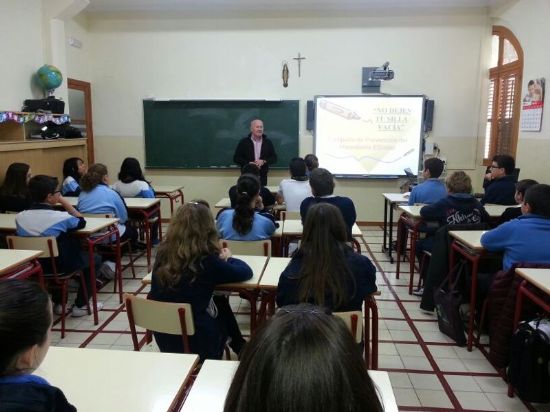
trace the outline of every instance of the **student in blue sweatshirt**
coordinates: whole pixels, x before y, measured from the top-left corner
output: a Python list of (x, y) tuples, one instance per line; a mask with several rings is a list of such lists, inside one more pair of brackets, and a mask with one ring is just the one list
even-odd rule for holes
[[(29, 182), (29, 189), (33, 205), (27, 210), (16, 214), (16, 232), (18, 236), (52, 236), (56, 237), (59, 255), (56, 259), (56, 267), (58, 272), (70, 273), (79, 270), (83, 271), (87, 291), (91, 291), (88, 253), (81, 250), (79, 238), (71, 237), (69, 233), (85, 227), (86, 222), (80, 213), (65, 199), (60, 195), (57, 178), (43, 175), (38, 175), (31, 178)], [(71, 312), (73, 317), (78, 317), (88, 315), (87, 304), (83, 287), (79, 284), (77, 295)], [(59, 290), (54, 290), (51, 297), (55, 304), (54, 311), (58, 316), (63, 312), (61, 303), (63, 298)], [(43, 258), (39, 260), (46, 273), (51, 273), (52, 269), (50, 258)], [(52, 208), (60, 203), (67, 211), (59, 211)], [(97, 267), (100, 261), (99, 256), (94, 263)], [(102, 304), (98, 301), (98, 310), (102, 309)]]
[(40, 365), (46, 356), (51, 342), (52, 306), (48, 294), (36, 283), (26, 280), (9, 279), (0, 282), (0, 339), (1, 343), (0, 358), (0, 409), (4, 412), (37, 411), (75, 412), (76, 408), (68, 402), (64, 394), (59, 388), (52, 386), (43, 378), (32, 374)]
[(444, 165), (443, 161), (437, 158), (429, 158), (424, 161), (424, 169), (422, 173), (425, 181), (413, 188), (408, 199), (408, 205), (423, 204), (432, 204), (447, 196), (447, 191), (444, 183), (439, 179), (444, 169)]

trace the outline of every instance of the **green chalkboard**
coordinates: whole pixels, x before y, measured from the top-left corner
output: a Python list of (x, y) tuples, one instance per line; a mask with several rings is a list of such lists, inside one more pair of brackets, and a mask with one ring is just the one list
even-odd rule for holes
[(248, 134), (251, 120), (258, 118), (264, 121), (264, 132), (273, 142), (279, 159), (273, 168), (287, 168), (290, 159), (299, 155), (299, 100), (271, 101), (180, 100), (163, 101), (143, 100), (146, 167), (151, 168), (219, 168), (234, 167), (233, 154), (239, 140)]

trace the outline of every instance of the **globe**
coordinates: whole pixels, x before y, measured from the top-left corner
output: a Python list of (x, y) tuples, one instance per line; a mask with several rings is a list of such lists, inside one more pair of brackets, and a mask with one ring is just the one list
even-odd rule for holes
[(53, 92), (53, 90), (61, 85), (63, 77), (59, 69), (52, 65), (48, 65), (46, 64), (39, 68), (37, 72), (37, 81), (40, 86), (44, 89), (49, 92)]

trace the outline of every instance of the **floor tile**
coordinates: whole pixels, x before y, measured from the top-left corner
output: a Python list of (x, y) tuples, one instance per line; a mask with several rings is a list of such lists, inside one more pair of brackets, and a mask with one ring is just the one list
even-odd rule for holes
[(480, 387), (483, 392), (490, 393), (501, 393), (506, 394), (508, 389), (507, 385), (501, 377), (485, 377), (475, 376), (473, 378)]
[(458, 356), (455, 351), (454, 351), (452, 346), (434, 345), (428, 345), (429, 350), (433, 357), (436, 358), (445, 358), (458, 359)]
[(445, 375), (444, 377), (453, 391), (476, 392), (482, 392), (482, 390), (473, 377), (469, 376), (455, 375)]
[(395, 346), (399, 355), (403, 356), (416, 357), (425, 357), (424, 351), (422, 349), (417, 343), (411, 344), (403, 344), (399, 343), (401, 344), (395, 344)]
[(427, 358), (423, 357), (417, 357), (401, 356), (402, 361), (406, 369), (415, 370), (427, 370), (431, 371), (433, 369), (430, 363)]
[[(506, 395), (508, 394), (492, 393), (484, 393), (496, 410), (504, 412), (514, 412), (529, 411), (518, 397), (511, 398)], [(546, 404), (547, 409), (545, 410), (550, 410), (550, 405)]]
[(441, 408), (452, 408), (452, 404), (445, 392), (441, 390), (435, 390), (415, 389), (417, 395), (420, 401), (421, 405), (426, 407)]
[(434, 374), (429, 374), (409, 373), (408, 376), (411, 382), (414, 389), (422, 389), (438, 391), (444, 391), (443, 387), (438, 377)]
[(490, 401), (485, 394), (477, 392), (468, 392), (454, 391), (454, 394), (457, 398), (462, 408), (467, 409), (471, 409), (487, 411), (494, 411), (496, 410)]
[(465, 366), (460, 359), (434, 358), (440, 370), (444, 372), (468, 372)]
[(405, 373), (397, 372), (388, 372), (390, 378), (391, 384), (393, 388), (413, 388), (413, 386), (409, 378), (409, 374)]
[(379, 365), (378, 363), (379, 368), (384, 369), (404, 369), (404, 366), (402, 361), (400, 357), (399, 356), (385, 355), (379, 355)]
[(408, 406), (415, 407), (421, 406), (420, 402), (416, 393), (414, 389), (400, 388), (394, 388), (394, 392), (396, 399), (397, 404), (404, 407)]

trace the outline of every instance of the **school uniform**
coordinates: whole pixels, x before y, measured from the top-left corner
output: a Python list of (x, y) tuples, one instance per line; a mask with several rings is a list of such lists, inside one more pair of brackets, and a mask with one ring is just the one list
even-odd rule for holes
[(29, 374), (5, 376), (0, 377), (0, 409), (4, 412), (75, 412), (77, 409), (69, 403), (62, 391), (58, 388), (50, 385), (46, 380), (38, 376)]
[[(158, 256), (153, 271), (151, 289), (148, 298), (158, 301), (191, 304), (195, 329), (195, 334), (189, 337), (191, 352), (199, 355), (202, 361), (206, 359), (221, 359), (227, 338), (231, 336), (233, 343), (242, 347), (244, 341), (227, 300), (223, 295), (214, 297), (215, 307), (212, 306), (214, 287), (219, 284), (244, 281), (250, 279), (253, 274), (251, 268), (244, 262), (235, 258), (229, 258), (226, 262), (217, 256), (211, 255), (203, 258), (201, 262), (201, 272), (193, 276), (182, 276), (177, 284), (172, 286), (166, 286), (161, 284), (156, 274), (158, 266), (161, 262)], [(154, 337), (161, 351), (166, 352), (183, 353), (183, 345), (181, 336), (154, 332)]]
[[(86, 227), (86, 221), (82, 218), (76, 217), (71, 215), (67, 212), (55, 210), (50, 205), (42, 203), (32, 204), (30, 209), (17, 214), (15, 219), (17, 236), (32, 237), (39, 237), (52, 236), (56, 238), (58, 247), (59, 255), (56, 259), (56, 266), (58, 272), (68, 273), (83, 269), (89, 268), (89, 263), (86, 253), (81, 251), (79, 239), (69, 236), (70, 232)], [(40, 258), (40, 262), (45, 272), (50, 274), (53, 270), (50, 258)], [(82, 307), (87, 303), (80, 285), (75, 302), (77, 307)], [(61, 303), (61, 296), (56, 292), (52, 297), (55, 303)], [(86, 270), (84, 275), (88, 290), (90, 290), (89, 274)]]
[(519, 262), (542, 263), (550, 263), (550, 249), (548, 246), (550, 243), (550, 218), (532, 214), (527, 214), (505, 223), (483, 234), (481, 238), (481, 243), (483, 247), (489, 251), (500, 252), (504, 252), (503, 261), (503, 270), (509, 270), (513, 264)]
[[(263, 203), (265, 208), (275, 205), (275, 198), (271, 192), (264, 186), (262, 186), (259, 193), (262, 198)], [(235, 185), (229, 189), (228, 193), (230, 200), (231, 208), (235, 208), (237, 201), (237, 186)]]
[(72, 196), (76, 197), (80, 195), (81, 189), (78, 182), (71, 176), (67, 176), (63, 181), (62, 185), (61, 192), (63, 196)]
[[(348, 280), (347, 284), (348, 294), (348, 299), (339, 306), (335, 307), (332, 301), (332, 297), (329, 290), (326, 297), (325, 306), (334, 311), (352, 311), (361, 310), (364, 298), (377, 290), (376, 285), (376, 269), (369, 259), (365, 256), (356, 253), (347, 247), (345, 251), (346, 261), (353, 278)], [(298, 255), (293, 257), (288, 265), (282, 273), (280, 277), (277, 289), (277, 295), (276, 302), (279, 307), (301, 303), (298, 298), (299, 282), (299, 278), (303, 263), (302, 257)], [(313, 303), (312, 298), (307, 301)]]
[(307, 197), (300, 205), (300, 212), (302, 223), (305, 223), (307, 212), (312, 205), (319, 203), (328, 203), (337, 207), (341, 212), (345, 222), (347, 231), (347, 236), (350, 241), (352, 238), (352, 228), (356, 221), (356, 212), (353, 201), (350, 198), (346, 197), (331, 195), (326, 196), (314, 197)]
[(116, 183), (112, 185), (112, 189), (119, 193), (123, 197), (153, 198), (155, 198), (155, 194), (153, 188), (146, 181), (138, 180), (134, 180), (133, 182), (127, 183), (120, 181), (114, 182)]
[(515, 205), (516, 177), (509, 175), (504, 176), (490, 181), (484, 185), (485, 193), (481, 201), (482, 205), (488, 204), (511, 205)]
[(437, 178), (430, 178), (422, 183), (414, 187), (411, 192), (408, 201), (408, 205), (413, 205), (418, 203), (425, 204), (432, 204), (447, 196), (447, 191), (444, 182), (443, 182)]
[(258, 212), (254, 212), (252, 227), (248, 233), (244, 234), (238, 233), (233, 227), (233, 219), (235, 212), (233, 209), (227, 209), (220, 212), (217, 218), (216, 225), (221, 238), (223, 239), (232, 240), (251, 241), (258, 240), (269, 239), (276, 229), (276, 225), (272, 216)]
[(81, 213), (102, 214), (110, 214), (119, 219), (118, 228), (121, 239), (124, 235), (126, 230), (126, 223), (128, 219), (128, 213), (124, 201), (120, 195), (108, 186), (100, 182), (95, 188), (88, 192), (81, 191), (78, 201), (77, 208)]
[(308, 180), (284, 179), (280, 182), (278, 191), (279, 195), (284, 196), (285, 206), (286, 206), (285, 210), (291, 212), (297, 212), (300, 210), (300, 206), (304, 199), (308, 197), (312, 196), (311, 188)]
[(24, 197), (13, 195), (0, 195), (0, 213), (11, 212), (20, 212), (27, 209), (31, 206), (32, 202), (29, 197)]

